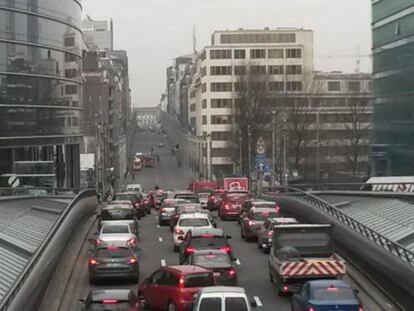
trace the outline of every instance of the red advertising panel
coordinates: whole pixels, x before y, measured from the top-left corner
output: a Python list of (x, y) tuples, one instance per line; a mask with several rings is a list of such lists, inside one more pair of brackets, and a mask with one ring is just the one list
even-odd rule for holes
[(248, 191), (248, 179), (245, 177), (235, 177), (233, 178), (224, 178), (223, 185), (224, 183), (224, 189), (227, 191)]

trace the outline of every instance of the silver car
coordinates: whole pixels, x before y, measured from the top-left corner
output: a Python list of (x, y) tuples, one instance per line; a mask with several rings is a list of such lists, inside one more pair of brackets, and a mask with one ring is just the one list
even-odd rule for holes
[(115, 246), (122, 247), (130, 247), (136, 250), (137, 244), (137, 237), (132, 231), (130, 225), (126, 224), (109, 224), (103, 225), (97, 237), (96, 242), (97, 245)]
[(201, 205), (203, 209), (207, 209), (207, 205), (208, 199), (210, 195), (210, 193), (206, 193), (202, 192), (204, 193), (198, 193), (199, 200)]

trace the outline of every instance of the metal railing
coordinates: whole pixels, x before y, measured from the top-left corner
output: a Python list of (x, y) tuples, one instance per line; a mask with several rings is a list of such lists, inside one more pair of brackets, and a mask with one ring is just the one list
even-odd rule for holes
[(46, 250), (51, 240), (53, 239), (59, 228), (76, 204), (80, 201), (86, 198), (96, 196), (96, 189), (87, 189), (82, 192), (71, 201), (68, 206), (61, 215), (55, 223), (49, 232), (44, 240), (30, 260), (23, 271), (0, 303), (0, 311), (5, 311), (10, 305), (12, 301), (22, 287), (25, 281), (26, 281), (35, 265), (36, 265)]
[(78, 194), (81, 190), (82, 189), (76, 188), (60, 188), (38, 187), (19, 187), (15, 188), (9, 187), (0, 187), (0, 197), (7, 196), (31, 195), (34, 196), (50, 195), (69, 194)]
[(296, 188), (289, 187), (284, 193), (281, 193), (282, 196), (292, 197), (303, 201), (319, 209), (337, 219), (363, 236), (407, 263), (412, 267), (414, 267), (414, 253), (404, 247), (400, 244), (389, 239), (344, 213), (327, 202), (311, 194)]

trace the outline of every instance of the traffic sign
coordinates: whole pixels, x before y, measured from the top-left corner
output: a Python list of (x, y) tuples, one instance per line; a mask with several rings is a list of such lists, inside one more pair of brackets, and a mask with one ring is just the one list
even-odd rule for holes
[(269, 170), (269, 166), (267, 162), (268, 161), (257, 161), (256, 164), (256, 171), (263, 172), (268, 172)]
[(256, 153), (259, 154), (265, 154), (266, 150), (265, 142), (264, 141), (262, 137), (259, 137), (259, 138), (256, 144)]
[(9, 186), (13, 188), (19, 187), (20, 183), (19, 178), (15, 175), (13, 175), (9, 177), (8, 182)]

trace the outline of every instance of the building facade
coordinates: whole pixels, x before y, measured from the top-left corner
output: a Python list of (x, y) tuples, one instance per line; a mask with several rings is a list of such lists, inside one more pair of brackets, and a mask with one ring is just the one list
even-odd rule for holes
[(82, 80), (81, 76), (82, 48), (81, 14), (82, 6), (78, 0), (59, 1), (49, 0), (25, 1), (6, 1), (0, 8), (0, 168), (0, 174), (3, 178), (15, 173), (20, 179), (20, 184), (74, 188), (79, 187), (79, 152), (81, 139), (82, 95)]
[(378, 176), (387, 175), (414, 175), (414, 164), (412, 160), (414, 155), (414, 87), (412, 83), (412, 79), (414, 72), (414, 58), (412, 57), (414, 49), (414, 1), (410, 0), (405, 1), (384, 0), (380, 1), (372, 1), (373, 64), (374, 92), (374, 115), (373, 119), (374, 129), (374, 136), (372, 150), (373, 174)]
[(84, 39), (87, 45), (93, 50), (99, 49), (104, 50), (114, 50), (113, 37), (114, 39), (113, 32), (113, 22), (111, 19), (109, 22), (105, 20), (92, 20), (88, 15), (88, 18), (82, 21), (82, 28), (84, 36)]

